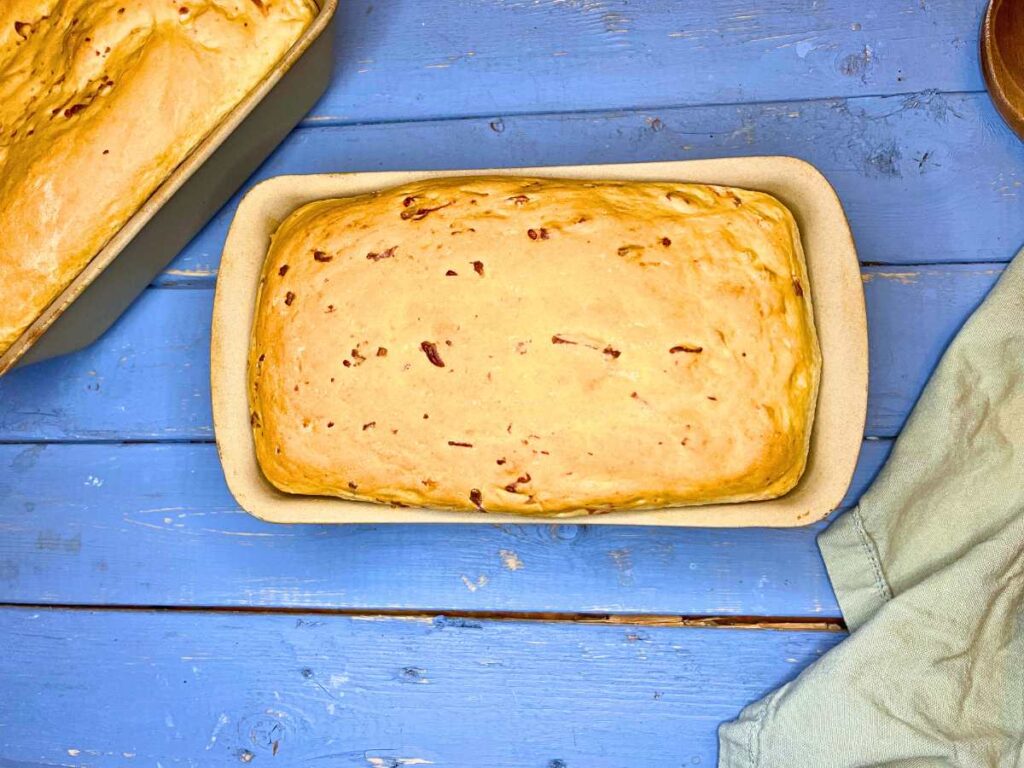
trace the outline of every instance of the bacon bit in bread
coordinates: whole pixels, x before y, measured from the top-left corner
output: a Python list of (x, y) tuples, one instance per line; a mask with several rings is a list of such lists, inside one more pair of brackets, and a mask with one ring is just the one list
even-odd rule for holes
[(291, 291), (287, 291), (285, 297), (284, 302), (286, 306), (290, 306), (293, 302), (295, 298), (295, 294)]
[(472, 448), (473, 444), (472, 443), (457, 441), (452, 441), (447, 441), (449, 446), (458, 447)]
[(479, 261), (472, 261), (472, 265), (475, 271), (478, 275), (483, 276), (484, 274), (484, 266), (483, 262)]
[(313, 257), (315, 261), (324, 263), (325, 262), (330, 262), (333, 258), (333, 257), (320, 250), (313, 250)]
[(423, 341), (420, 346), (430, 362), (437, 367), (445, 367), (445, 364), (439, 354), (436, 346), (434, 343), (427, 341)]
[(688, 353), (700, 353), (704, 350), (702, 346), (678, 345), (669, 349), (670, 354), (681, 353), (679, 352)]
[(635, 391), (630, 394), (630, 397), (635, 400), (636, 400), (644, 406), (651, 407), (650, 403), (636, 392)]
[(417, 221), (421, 220), (431, 213), (453, 205), (455, 201), (448, 201), (450, 202), (431, 208), (427, 208), (407, 209), (401, 213), (401, 218), (404, 220), (408, 220)]
[(376, 427), (376, 423), (375, 421), (371, 421), (362, 425), (362, 431), (367, 431), (368, 429)]
[(469, 496), (471, 502), (476, 506), (478, 510), (485, 511), (482, 505), (482, 495), (480, 489), (471, 489)]
[(368, 252), (366, 255), (367, 260), (378, 261), (394, 257), (398, 246), (393, 246), (381, 252)]
[(285, 276), (289, 269), (289, 265), (285, 264), (279, 268), (278, 272), (279, 276)]
[(583, 342), (575, 341), (556, 334), (551, 337), (552, 344), (581, 345), (594, 350), (600, 351), (604, 354), (609, 356), (614, 359), (620, 356), (622, 352), (607, 344), (604, 348), (594, 344)]
[(516, 487), (520, 484), (526, 484), (531, 481), (531, 477), (529, 473), (525, 473), (524, 475), (517, 478), (516, 481), (505, 486), (505, 490), (510, 493), (523, 493)]

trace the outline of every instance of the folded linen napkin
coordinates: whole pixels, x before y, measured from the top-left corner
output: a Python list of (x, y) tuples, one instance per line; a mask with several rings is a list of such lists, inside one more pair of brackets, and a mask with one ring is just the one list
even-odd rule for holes
[(840, 516), (817, 540), (851, 635), (793, 681), (742, 711), (738, 720), (720, 726), (720, 768), (843, 768), (1024, 767), (1024, 255), (1022, 251), (949, 347), (911, 415), (879, 477), (854, 510)]

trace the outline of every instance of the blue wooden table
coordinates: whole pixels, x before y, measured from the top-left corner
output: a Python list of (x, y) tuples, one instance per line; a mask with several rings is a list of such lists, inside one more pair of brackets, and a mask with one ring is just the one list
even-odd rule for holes
[[(225, 487), (213, 443), (208, 386), (209, 325), (214, 278), (233, 203), (227, 206), (103, 339), (87, 351), (16, 372), (0, 383), (0, 766), (231, 766), (238, 765), (528, 767), (553, 768), (714, 766), (717, 726), (843, 640), (841, 617), (814, 540), (824, 523), (796, 530), (702, 530), (540, 525), (281, 527), (259, 522), (238, 509)], [(349, 0), (339, 12), (336, 73), (329, 93), (252, 180), (283, 173), (644, 161), (764, 154), (793, 154), (816, 164), (834, 184), (848, 212), (863, 262), (872, 365), (868, 422), (860, 465), (845, 504), (852, 504), (874, 476), (942, 350), (1024, 240), (1024, 147), (1000, 121), (983, 90), (976, 47), (983, 0), (720, 0), (712, 3), (656, 0)]]

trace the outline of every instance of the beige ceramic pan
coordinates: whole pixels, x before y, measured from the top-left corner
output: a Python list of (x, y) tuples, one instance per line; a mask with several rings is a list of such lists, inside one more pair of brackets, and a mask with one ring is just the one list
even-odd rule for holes
[(852, 237), (840, 202), (826, 179), (808, 163), (788, 157), (760, 157), (642, 164), (475, 170), (448, 172), (391, 172), (278, 177), (259, 184), (241, 201), (227, 238), (218, 277), (213, 317), (211, 370), (213, 415), (218, 448), (228, 485), (240, 505), (258, 518), (281, 523), (420, 523), (579, 522), (579, 518), (542, 518), (500, 514), (391, 507), (373, 503), (281, 493), (263, 478), (256, 460), (247, 399), (247, 355), (261, 269), (273, 231), (293, 210), (313, 200), (360, 194), (431, 177), (459, 175), (523, 175), (548, 177), (717, 183), (771, 193), (788, 206), (797, 219), (805, 251), (823, 362), (819, 398), (806, 471), (796, 488), (781, 498), (747, 503), (694, 506), (587, 516), (587, 524), (694, 526), (799, 526), (819, 520), (839, 505), (849, 485), (857, 460), (865, 423), (868, 375), (866, 316), (859, 267)]

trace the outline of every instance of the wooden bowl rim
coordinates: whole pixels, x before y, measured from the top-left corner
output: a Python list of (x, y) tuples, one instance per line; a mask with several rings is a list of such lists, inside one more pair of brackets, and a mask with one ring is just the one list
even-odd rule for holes
[(984, 16), (981, 38), (981, 60), (983, 72), (989, 92), (1000, 114), (1021, 139), (1024, 140), (1024, 71), (1015, 74), (1005, 61), (996, 42), (995, 27), (995, 20), (1003, 5), (1005, 0), (991, 0)]

